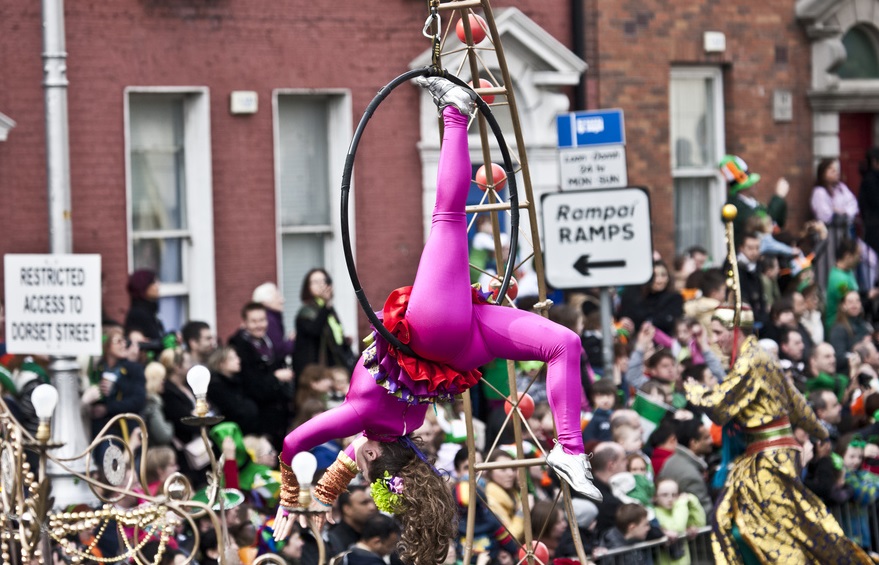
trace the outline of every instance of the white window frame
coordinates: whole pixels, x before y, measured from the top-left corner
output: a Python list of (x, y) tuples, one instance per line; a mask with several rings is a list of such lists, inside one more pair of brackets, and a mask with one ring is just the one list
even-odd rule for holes
[(174, 94), (184, 96), (184, 135), (187, 230), (141, 232), (141, 235), (160, 235), (164, 237), (181, 237), (185, 243), (182, 247), (183, 283), (164, 283), (160, 285), (160, 296), (187, 296), (188, 308), (188, 319), (204, 321), (216, 330), (216, 287), (215, 274), (211, 132), (210, 125), (210, 102), (209, 87), (126, 87), (124, 91), (124, 123), (128, 265), (129, 274), (133, 269), (133, 245), (135, 238), (133, 233), (132, 218), (131, 142), (130, 133), (130, 95), (135, 94), (159, 95)]
[[(717, 165), (726, 153), (725, 142), (725, 109), (723, 93), (723, 73), (719, 67), (709, 66), (673, 66), (670, 73), (669, 86), (669, 129), (670, 165), (673, 179), (682, 178), (712, 178), (709, 190), (709, 207), (717, 221), (711, 222), (710, 243), (706, 246), (716, 266), (721, 264), (726, 256), (723, 225), (720, 219), (721, 209), (726, 200), (726, 191), (724, 182)], [(714, 123), (714, 140), (715, 154), (708, 166), (676, 169), (674, 165), (674, 148), (670, 138), (673, 100), (671, 94), (671, 83), (676, 79), (712, 79), (712, 92), (715, 102)]]
[[(273, 119), (275, 190), (276, 260), (277, 284), (282, 290), (286, 284), (283, 278), (283, 235), (304, 234), (327, 235), (324, 245), (325, 269), (333, 276), (335, 291), (333, 305), (342, 327), (357, 341), (358, 330), (357, 301), (351, 285), (342, 245), (340, 213), (341, 207), (341, 179), (353, 130), (352, 105), (351, 91), (347, 89), (274, 89), (272, 99)], [(282, 227), (281, 192), (281, 174), (280, 121), (279, 98), (285, 96), (325, 96), (329, 98), (328, 109), (328, 161), (330, 185), (330, 224), (293, 227)], [(352, 178), (349, 200), (349, 231), (352, 249), (356, 260), (355, 184)], [(286, 281), (298, 287), (302, 281)], [(295, 321), (289, 320), (291, 327)], [(375, 301), (380, 297), (371, 297)]]

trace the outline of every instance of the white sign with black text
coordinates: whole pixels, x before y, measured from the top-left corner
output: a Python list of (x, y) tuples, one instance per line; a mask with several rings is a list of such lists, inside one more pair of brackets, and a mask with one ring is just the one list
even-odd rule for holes
[(562, 190), (575, 189), (595, 189), (625, 187), (627, 183), (627, 171), (625, 146), (620, 144), (600, 146), (568, 148), (559, 150), (561, 186)]
[(101, 354), (101, 256), (96, 254), (6, 254), (4, 258), (6, 344), (8, 353), (68, 356)]
[(544, 194), (541, 201), (546, 281), (555, 288), (564, 289), (631, 285), (646, 283), (653, 275), (652, 257), (653, 253), (649, 194), (638, 186), (618, 189), (572, 191)]

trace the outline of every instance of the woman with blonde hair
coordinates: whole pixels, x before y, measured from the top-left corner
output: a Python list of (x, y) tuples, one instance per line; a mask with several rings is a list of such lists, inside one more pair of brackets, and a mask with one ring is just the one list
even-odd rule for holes
[(162, 363), (153, 361), (148, 364), (144, 370), (146, 382), (146, 405), (141, 415), (146, 423), (150, 444), (166, 446), (171, 445), (174, 435), (174, 424), (165, 416), (162, 394), (165, 388), (166, 370)]
[(183, 418), (194, 415), (196, 398), (186, 382), (185, 376), (190, 364), (188, 354), (180, 347), (164, 349), (157, 360), (165, 370), (164, 386), (161, 395), (164, 417), (173, 427), (173, 435), (171, 443), (175, 450), (181, 471), (193, 480), (202, 479), (196, 475), (198, 468), (192, 468), (198, 465), (192, 457), (187, 455), (186, 446), (195, 440), (201, 441), (196, 428), (182, 423)]
[(245, 394), (243, 382), (240, 377), (241, 361), (234, 348), (230, 346), (221, 346), (212, 353), (208, 361), (208, 367), (211, 372), (211, 379), (207, 395), (207, 399), (215, 410), (229, 421), (237, 423), (244, 435), (261, 434), (260, 421), (260, 410), (254, 400)]
[[(524, 541), (524, 519), (523, 506), (520, 494), (516, 467), (511, 467), (492, 469), (486, 472), (486, 486), (485, 490), (488, 506), (511, 535), (520, 543)], [(513, 459), (508, 453), (498, 450), (489, 457), (488, 462), (499, 462), (512, 461)]]

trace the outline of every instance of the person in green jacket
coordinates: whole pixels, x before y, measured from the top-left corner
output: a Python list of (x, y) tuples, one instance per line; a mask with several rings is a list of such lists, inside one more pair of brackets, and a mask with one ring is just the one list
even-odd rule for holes
[(844, 401), (850, 380), (845, 374), (836, 374), (836, 354), (832, 344), (823, 341), (814, 347), (808, 361), (808, 378), (806, 382), (806, 394), (819, 390), (827, 390), (835, 394), (840, 402)]
[(824, 322), (826, 331), (830, 334), (830, 329), (836, 321), (838, 307), (844, 296), (851, 291), (859, 291), (859, 287), (854, 270), (860, 262), (861, 256), (857, 241), (849, 239), (844, 239), (837, 245), (835, 266), (829, 271), (826, 296), (826, 306)]
[(692, 539), (698, 532), (699, 528), (705, 526), (707, 522), (706, 515), (699, 501), (694, 495), (687, 493), (681, 493), (677, 482), (672, 479), (662, 479), (657, 482), (655, 511), (657, 520), (664, 533), (669, 538), (669, 548), (659, 552), (658, 565), (689, 565), (691, 561), (685, 537)]

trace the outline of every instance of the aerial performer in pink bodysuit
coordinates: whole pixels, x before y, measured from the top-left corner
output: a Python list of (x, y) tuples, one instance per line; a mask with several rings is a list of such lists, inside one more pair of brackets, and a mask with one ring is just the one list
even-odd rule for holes
[(395, 513), (402, 520), (401, 555), (404, 561), (424, 565), (444, 560), (450, 540), (457, 535), (455, 503), (446, 484), (407, 435), (419, 428), (431, 403), (458, 395), (478, 382), (480, 374), (477, 368), (496, 358), (515, 360), (538, 360), (547, 363), (547, 392), (558, 432), (556, 444), (547, 457), (547, 464), (576, 490), (598, 501), (602, 495), (592, 483), (591, 469), (583, 445), (580, 424), (581, 379), (580, 374), (581, 340), (575, 333), (536, 314), (489, 304), (470, 284), (465, 206), (472, 175), (468, 146), (468, 120), (475, 107), (475, 93), (439, 77), (420, 77), (417, 81), (429, 91), (442, 113), (444, 132), (438, 169), (437, 194), (430, 234), (423, 251), (413, 286), (393, 291), (384, 306), (381, 318), (386, 328), (419, 355), (411, 358), (387, 343), (377, 332), (353, 373), (349, 392), (342, 405), (318, 415), (289, 433), (280, 456), (282, 473), (281, 505), (275, 522), (275, 538), (288, 537), (298, 504), (298, 484), (289, 466), (294, 455), (331, 440), (361, 434), (334, 462), (315, 487), (312, 509), (328, 509), (358, 471), (373, 484), (372, 492), (379, 508)]

